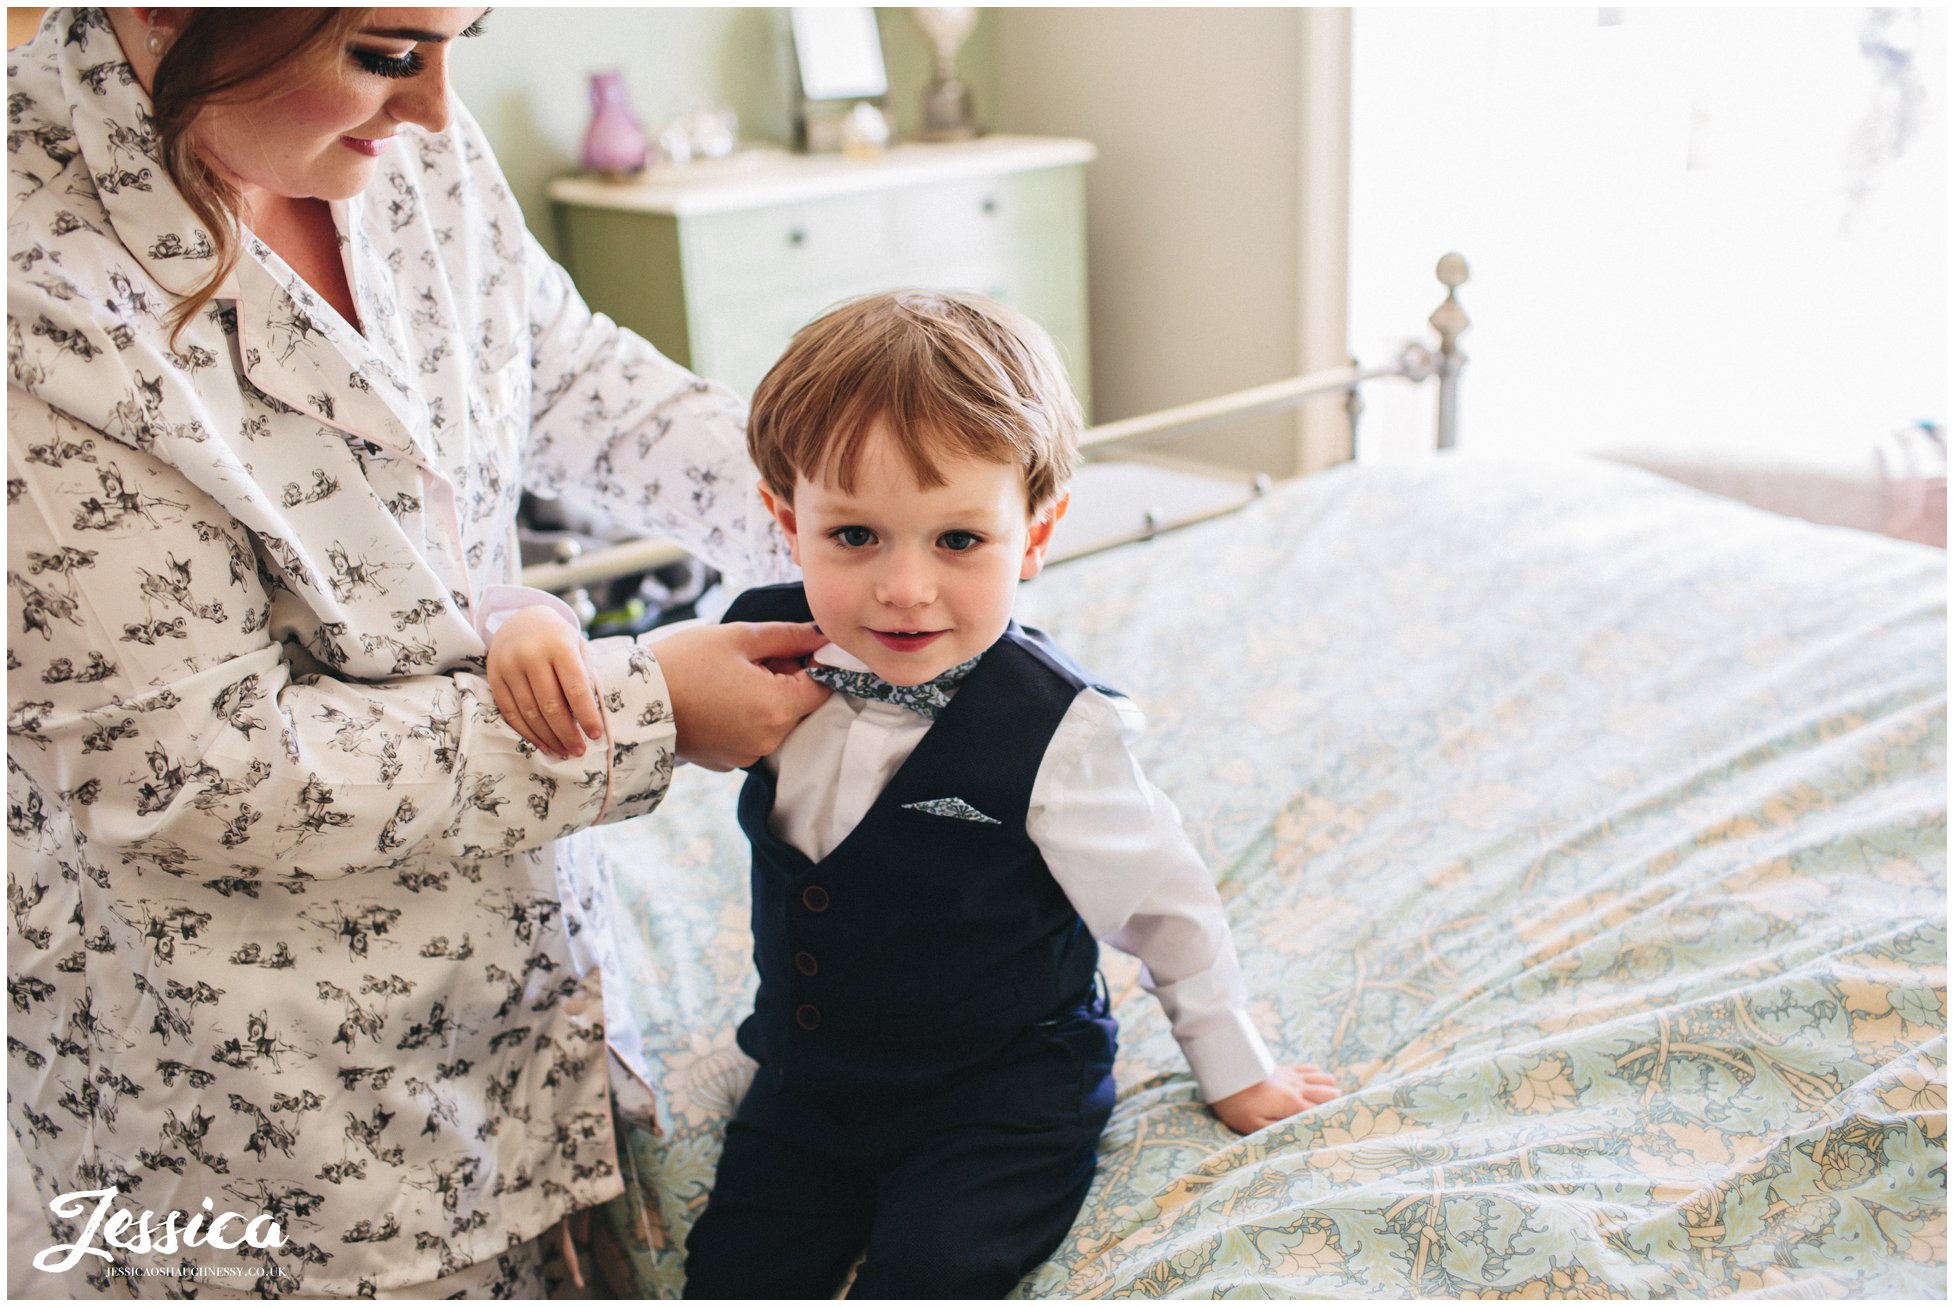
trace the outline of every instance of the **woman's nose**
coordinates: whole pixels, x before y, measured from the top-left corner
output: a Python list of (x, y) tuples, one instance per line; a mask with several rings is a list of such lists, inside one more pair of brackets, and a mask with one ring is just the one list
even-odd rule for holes
[(445, 131), (452, 120), (449, 82), (444, 52), (438, 52), (429, 58), (428, 65), (419, 76), (405, 79), (388, 103), (388, 112), (396, 121), (416, 125), (433, 132)]

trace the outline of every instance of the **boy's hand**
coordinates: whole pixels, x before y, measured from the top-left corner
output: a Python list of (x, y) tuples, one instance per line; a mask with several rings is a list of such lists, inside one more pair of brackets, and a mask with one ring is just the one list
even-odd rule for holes
[(1341, 1092), (1333, 1076), (1312, 1064), (1276, 1068), (1265, 1080), (1210, 1104), (1212, 1109), (1222, 1122), (1238, 1133), (1247, 1134), (1339, 1097)]
[(555, 610), (538, 604), (509, 615), (490, 643), (487, 666), (490, 687), (502, 716), (527, 740), (558, 758), (581, 756), (585, 748), (582, 735), (600, 741), (604, 730), (601, 712), (586, 664), (583, 637)]

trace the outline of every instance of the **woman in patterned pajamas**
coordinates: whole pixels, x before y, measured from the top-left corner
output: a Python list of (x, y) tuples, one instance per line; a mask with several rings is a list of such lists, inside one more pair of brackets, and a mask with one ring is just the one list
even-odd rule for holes
[(277, 1245), (129, 1252), (89, 1225), (96, 1198), (58, 1203), (54, 1243), (86, 1246), (71, 1274), (153, 1295), (197, 1287), (267, 1293), (536, 1292), (536, 1240), (551, 1223), (621, 1192), (611, 1111), (645, 1108), (632, 1027), (602, 983), (609, 949), (607, 875), (580, 830), (655, 808), (679, 758), (725, 768), (766, 753), (827, 691), (765, 667), (822, 643), (802, 626), (703, 627), (648, 648), (626, 638), (592, 644), (590, 698), (562, 756), (530, 747), (498, 716), (480, 670), (485, 622), (516, 573), (514, 509), (524, 487), (555, 494), (620, 528), (672, 535), (746, 582), (780, 578), (787, 567), (743, 454), (741, 406), (589, 310), (529, 234), (477, 126), (448, 95), (446, 60), (482, 10), (57, 10), (9, 61), (9, 1117), (44, 1199), (109, 1190), (128, 1213), (272, 1216)]

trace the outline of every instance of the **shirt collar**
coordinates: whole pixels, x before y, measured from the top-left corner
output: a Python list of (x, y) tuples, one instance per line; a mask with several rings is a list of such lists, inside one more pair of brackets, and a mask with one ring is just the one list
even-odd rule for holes
[(811, 656), (812, 661), (821, 665), (857, 672), (870, 672), (870, 668), (863, 662), (837, 644), (831, 642), (815, 651)]
[[(903, 726), (915, 723), (927, 726), (928, 720), (894, 704), (837, 692), (829, 696), (828, 705), (837, 705), (852, 718), (866, 717), (893, 726)], [(857, 672), (870, 672), (866, 664), (832, 641), (810, 655), (810, 661), (819, 665)]]
[[(239, 259), (217, 298), (236, 303), (245, 374), (257, 387), (287, 404), (433, 468), (438, 465), (427, 443), (427, 410), (397, 358), (389, 357), (313, 294), (275, 253), (247, 231)], [(75, 141), (118, 238), (157, 283), (174, 295), (187, 295), (214, 267), (215, 244), (162, 163), (152, 101), (137, 81), (103, 9), (76, 9), (56, 53), (63, 96), (70, 107)], [(341, 235), (362, 230), (365, 201), (358, 197), (332, 207)], [(361, 282), (383, 274), (378, 259), (355, 257), (355, 275)]]
[[(928, 729), (933, 723), (931, 718), (892, 702), (837, 692), (830, 696), (828, 703), (841, 705), (841, 709), (862, 723), (897, 729)], [(874, 674), (867, 664), (833, 642), (815, 651), (809, 659), (814, 663), (847, 671)]]
[(75, 142), (118, 237), (154, 280), (174, 295), (187, 295), (214, 267), (216, 244), (171, 179), (162, 161), (152, 101), (137, 81), (103, 9), (76, 9), (58, 48), (57, 62), (64, 100), (76, 109), (71, 116)]

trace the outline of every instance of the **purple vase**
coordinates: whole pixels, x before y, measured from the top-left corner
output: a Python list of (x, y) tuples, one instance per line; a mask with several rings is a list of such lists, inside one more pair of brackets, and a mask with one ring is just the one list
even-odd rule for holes
[(615, 175), (635, 172), (646, 166), (649, 149), (648, 139), (630, 108), (620, 71), (593, 73), (591, 81), (592, 118), (584, 140), (582, 160), (585, 169)]

